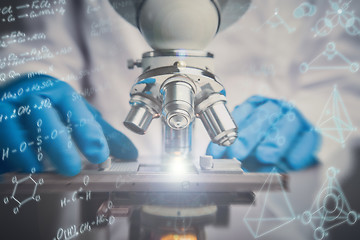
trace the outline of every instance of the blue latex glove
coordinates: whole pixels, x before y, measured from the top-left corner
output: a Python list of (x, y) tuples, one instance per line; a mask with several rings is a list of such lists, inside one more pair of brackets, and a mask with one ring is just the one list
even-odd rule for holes
[(81, 154), (85, 156), (89, 161), (96, 164), (105, 161), (110, 154), (117, 158), (125, 160), (135, 160), (138, 154), (137, 149), (127, 137), (110, 126), (101, 116), (98, 111), (77, 93), (66, 83), (46, 75), (37, 75), (31, 78), (23, 76), (0, 89), (0, 172), (17, 171), (42, 171), (44, 158), (47, 157), (53, 166), (63, 175), (72, 176), (78, 174), (81, 169)]
[(217, 158), (236, 158), (242, 161), (246, 159), (250, 159), (264, 165), (284, 165), (288, 168), (295, 170), (299, 170), (315, 164), (317, 160), (314, 155), (319, 148), (321, 141), (319, 134), (315, 131), (310, 123), (306, 121), (299, 111), (290, 104), (286, 102), (278, 100), (266, 98), (261, 96), (253, 96), (246, 100), (243, 104), (236, 106), (232, 113), (233, 118), (238, 126), (238, 137), (234, 144), (228, 147), (223, 147), (213, 143), (210, 143), (207, 149), (207, 154)]

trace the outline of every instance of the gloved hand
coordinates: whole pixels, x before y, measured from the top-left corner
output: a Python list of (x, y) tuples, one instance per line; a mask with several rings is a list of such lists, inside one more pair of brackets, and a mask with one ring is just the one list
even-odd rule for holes
[(110, 154), (117, 158), (125, 160), (135, 160), (138, 154), (137, 150), (133, 144), (127, 137), (110, 126), (101, 116), (98, 111), (77, 93), (66, 83), (46, 75), (37, 75), (30, 78), (24, 75), (12, 82), (0, 88), (0, 172), (17, 171), (23, 171), (28, 172), (34, 170), (38, 172), (43, 170), (43, 163), (46, 156), (60, 174), (71, 176), (78, 174), (81, 169), (81, 153), (92, 163), (100, 163), (106, 160)]
[(314, 165), (317, 161), (314, 155), (319, 148), (321, 141), (319, 134), (315, 131), (310, 123), (306, 121), (299, 111), (290, 104), (284, 101), (266, 98), (261, 96), (253, 96), (240, 105), (236, 106), (232, 113), (233, 118), (238, 126), (238, 137), (234, 143), (230, 147), (225, 147), (210, 143), (207, 149), (207, 154), (211, 155), (215, 158), (236, 158), (241, 161), (248, 158), (254, 161), (253, 157), (261, 164), (284, 165), (293, 170), (299, 170), (309, 166)]

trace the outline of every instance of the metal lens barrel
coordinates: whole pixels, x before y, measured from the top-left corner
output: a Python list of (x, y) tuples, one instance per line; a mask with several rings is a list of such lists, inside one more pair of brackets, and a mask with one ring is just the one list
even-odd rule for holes
[(213, 142), (223, 146), (229, 146), (236, 140), (237, 136), (237, 127), (232, 118), (225, 104), (225, 100), (223, 100), (221, 96), (220, 99), (216, 97), (209, 97), (205, 102), (204, 104), (200, 104), (204, 109), (198, 113), (201, 120), (210, 137)]
[(131, 109), (126, 118), (124, 122), (124, 124), (127, 128), (136, 133), (141, 134), (145, 134), (145, 133), (149, 126), (153, 118), (153, 114), (149, 108), (142, 104), (136, 104), (132, 105)]
[(163, 115), (167, 124), (172, 128), (177, 130), (185, 128), (193, 121), (194, 117), (194, 92), (192, 88), (188, 83), (180, 81), (172, 81), (164, 86), (162, 89), (163, 95), (163, 105), (162, 109)]

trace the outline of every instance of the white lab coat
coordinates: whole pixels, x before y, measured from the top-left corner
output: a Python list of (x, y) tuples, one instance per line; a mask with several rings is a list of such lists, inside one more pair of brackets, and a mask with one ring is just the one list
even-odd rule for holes
[[(325, 36), (318, 36), (312, 30), (331, 8), (330, 2), (326, 0), (312, 1), (317, 10), (313, 16), (294, 17), (294, 10), (304, 1), (267, 1), (255, 0), (242, 19), (218, 34), (209, 46), (207, 50), (215, 54), (215, 73), (222, 81), (227, 91), (228, 105), (229, 110), (255, 93), (275, 98), (282, 98), (294, 103), (307, 119), (316, 125), (336, 84), (353, 125), (357, 127), (360, 122), (360, 115), (357, 110), (360, 94), (359, 71), (352, 72), (347, 69), (337, 69), (344, 64), (343, 59), (335, 58), (328, 69), (310, 69), (304, 73), (299, 70), (302, 62), (309, 63), (324, 51), (328, 42), (334, 42), (337, 50), (351, 62), (360, 62), (359, 53), (359, 34), (352, 36), (340, 24), (336, 26)], [(23, 32), (30, 36), (35, 33), (46, 33), (46, 39), (29, 41), (0, 48), (1, 58), (7, 57), (12, 53), (19, 55), (29, 51), (33, 48), (40, 49), (45, 46), (53, 53), (54, 57), (15, 66), (5, 66), (0, 72), (6, 74), (5, 81), (11, 81), (10, 72), (20, 73), (37, 71), (46, 73), (68, 82), (101, 111), (103, 117), (132, 140), (138, 148), (141, 157), (160, 155), (161, 147), (160, 120), (154, 120), (145, 136), (139, 136), (126, 129), (122, 123), (129, 109), (129, 91), (137, 76), (141, 73), (141, 69), (127, 70), (126, 61), (130, 58), (137, 59), (146, 51), (151, 50), (137, 29), (118, 16), (107, 1), (86, 0), (88, 1), (67, 1), (65, 5), (56, 5), (65, 9), (64, 15), (57, 12), (54, 15), (23, 19), (16, 18), (15, 23), (0, 23), (5, 26), (4, 34), (15, 30)], [(352, 161), (351, 151), (358, 145), (359, 131), (352, 131), (343, 148), (340, 143), (325, 136), (318, 156), (323, 165), (318, 168), (290, 174), (290, 186), (289, 199), (297, 216), (309, 208), (324, 179), (328, 166), (335, 166), (341, 170), (339, 178), (345, 178), (354, 165)], [(231, 226), (236, 231), (225, 231), (208, 227), (207, 238), (212, 239), (219, 239), (220, 235), (225, 239), (231, 239), (235, 236), (242, 236), (238, 239), (254, 239), (243, 223), (243, 218), (248, 206), (232, 207)], [(278, 239), (285, 238), (286, 234), (291, 234), (292, 239), (312, 239), (313, 231), (309, 226), (305, 226), (297, 220), (290, 224), (268, 234), (264, 239)], [(195, 155), (204, 154), (210, 138), (198, 120), (193, 137)], [(355, 16), (360, 16), (360, 3), (352, 0), (347, 11), (354, 11)], [(282, 213), (275, 201), (266, 211)], [(8, 1), (7, 5), (17, 6), (26, 4), (26, 1)], [(273, 23), (282, 20), (271, 18), (276, 10), (285, 24)], [(64, 47), (69, 53), (57, 54)], [(327, 61), (323, 60), (320, 64), (327, 65)]]

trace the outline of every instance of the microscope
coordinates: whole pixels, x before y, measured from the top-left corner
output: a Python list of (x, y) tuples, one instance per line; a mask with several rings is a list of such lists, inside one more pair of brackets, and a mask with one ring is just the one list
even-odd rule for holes
[(118, 0), (109, 0), (113, 7), (119, 14), (138, 29), (154, 51), (144, 53), (141, 60), (129, 60), (128, 65), (130, 69), (141, 67), (143, 72), (137, 79), (130, 92), (130, 101), (131, 109), (124, 122), (127, 128), (138, 134), (145, 134), (153, 119), (160, 118), (162, 123), (162, 135), (163, 147), (162, 166), (171, 166), (182, 160), (182, 166), (191, 166), (192, 158), (191, 154), (192, 132), (195, 118), (199, 118), (213, 142), (222, 146), (230, 146), (237, 137), (237, 127), (226, 106), (225, 89), (213, 72), (214, 55), (203, 50), (219, 31), (223, 30), (243, 15), (249, 6), (250, 0), (233, 1), (223, 0), (173, 0), (169, 1), (159, 0), (124, 1)]
[[(251, 202), (254, 198), (252, 191), (260, 190), (269, 175), (262, 173), (244, 173), (241, 167), (241, 162), (236, 159), (214, 159), (210, 156), (192, 157), (191, 152), (192, 133), (195, 117), (200, 119), (212, 141), (222, 146), (230, 146), (237, 139), (237, 127), (226, 106), (225, 88), (215, 75), (213, 65), (214, 55), (204, 50), (214, 36), (238, 20), (249, 7), (251, 0), (109, 0), (110, 4), (119, 15), (139, 30), (148, 43), (154, 50), (143, 54), (142, 59), (128, 62), (128, 68), (141, 67), (143, 71), (130, 90), (130, 110), (124, 121), (126, 127), (138, 134), (145, 134), (154, 118), (160, 118), (162, 123), (163, 154), (160, 164), (151, 164), (139, 162), (119, 162), (110, 158), (96, 168), (86, 169), (70, 180), (49, 172), (36, 174), (40, 177), (55, 180), (40, 189), (44, 191), (71, 191), (82, 186), (84, 176), (91, 177), (93, 191), (118, 193), (116, 192), (169, 193), (179, 192), (186, 193), (239, 193), (236, 197), (242, 196), (238, 200), (242, 202)], [(272, 190), (280, 190), (286, 183), (286, 177), (282, 175), (280, 183), (269, 183)], [(7, 187), (12, 187), (11, 180)]]
[[(155, 219), (164, 224), (162, 213), (167, 211), (166, 220), (170, 215), (176, 224), (176, 218), (186, 222), (189, 218), (182, 215), (191, 215), (191, 219), (196, 219), (194, 212), (205, 222), (214, 217), (219, 206), (234, 204), (251, 204), (255, 198), (255, 191), (277, 191), (287, 189), (287, 176), (277, 174), (279, 181), (268, 181), (269, 173), (245, 173), (241, 167), (241, 162), (236, 159), (214, 159), (210, 156), (202, 156), (198, 159), (193, 159), (191, 155), (192, 132), (195, 118), (199, 118), (204, 126), (212, 142), (225, 146), (231, 145), (237, 138), (237, 127), (226, 106), (225, 88), (215, 75), (213, 66), (214, 56), (203, 49), (220, 32), (239, 19), (246, 11), (250, 4), (249, 0), (108, 0), (120, 16), (136, 27), (154, 50), (143, 54), (142, 59), (128, 62), (128, 68), (141, 67), (143, 71), (130, 90), (130, 110), (124, 121), (126, 127), (138, 134), (145, 134), (154, 118), (160, 118), (162, 123), (163, 154), (160, 164), (144, 164), (140, 162), (127, 162), (107, 161), (97, 169), (85, 169), (79, 174), (70, 179), (51, 173), (36, 174), (36, 178), (46, 179), (46, 183), (37, 189), (39, 193), (72, 192), (83, 188), (86, 179), (86, 187), (91, 188), (92, 196), (99, 195), (105, 206), (111, 201), (111, 209), (99, 207), (100, 216), (108, 214), (120, 217), (126, 217), (128, 213), (143, 206), (140, 211), (143, 216), (138, 225), (144, 224), (148, 230)], [(10, 194), (13, 187), (11, 174), (4, 174), (0, 185), (1, 193)], [(22, 194), (32, 193), (34, 184), (29, 181), (23, 183)], [(167, 224), (161, 231), (167, 231)]]

